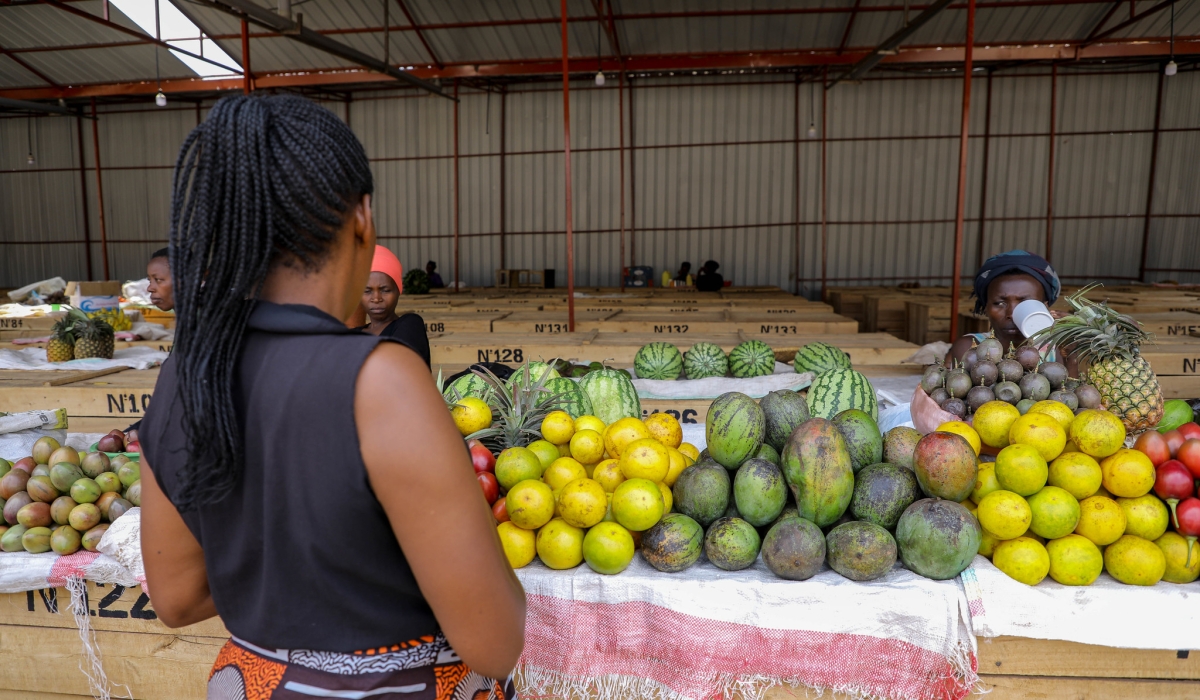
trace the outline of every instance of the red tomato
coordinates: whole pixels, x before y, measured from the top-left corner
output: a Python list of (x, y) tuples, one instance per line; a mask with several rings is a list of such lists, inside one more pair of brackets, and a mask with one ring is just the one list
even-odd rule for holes
[(1161, 434), (1156, 431), (1151, 430), (1141, 434), (1137, 439), (1133, 447), (1147, 456), (1155, 467), (1159, 466), (1171, 458), (1170, 448), (1167, 439)]
[(494, 504), (499, 496), (499, 484), (494, 474), (487, 472), (477, 473), (477, 479), (489, 505)]
[(1177, 455), (1177, 459), (1185, 465), (1195, 478), (1200, 478), (1200, 439), (1187, 439), (1179, 449)]
[(1186, 440), (1191, 439), (1200, 439), (1200, 425), (1194, 422), (1190, 422), (1182, 425), (1177, 429)]
[(1162, 434), (1167, 441), (1170, 453), (1172, 457), (1176, 456), (1178, 450), (1183, 443), (1185, 439), (1178, 429), (1169, 431)]
[(494, 455), (485, 447), (476, 441), (472, 441), (469, 449), (473, 465), (476, 473), (493, 473), (495, 468), (496, 461)]
[(506, 498), (500, 498), (493, 504), (492, 509), (493, 514), (496, 520), (500, 523), (509, 521), (506, 505)]

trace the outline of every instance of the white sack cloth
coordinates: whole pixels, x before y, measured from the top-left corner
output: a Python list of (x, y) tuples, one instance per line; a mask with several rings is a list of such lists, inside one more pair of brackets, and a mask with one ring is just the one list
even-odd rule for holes
[(115, 350), (113, 360), (95, 358), (71, 360), (66, 362), (55, 363), (47, 362), (45, 348), (0, 349), (0, 369), (31, 370), (70, 370), (85, 371), (105, 369), (113, 367), (126, 367), (142, 370), (157, 366), (167, 359), (168, 353), (147, 347), (134, 347)]
[(796, 373), (792, 367), (776, 361), (774, 374), (750, 378), (740, 378), (719, 377), (690, 380), (657, 380), (637, 378), (632, 368), (628, 370), (635, 376), (633, 383), (640, 399), (714, 399), (725, 393), (736, 391), (758, 399), (770, 392), (784, 390), (799, 391), (808, 387), (811, 383), (814, 375), (810, 372)]

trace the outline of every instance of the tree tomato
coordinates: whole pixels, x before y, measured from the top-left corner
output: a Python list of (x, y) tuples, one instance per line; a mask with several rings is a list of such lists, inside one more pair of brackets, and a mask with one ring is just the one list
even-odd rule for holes
[(1200, 478), (1200, 439), (1188, 439), (1182, 444), (1177, 453), (1177, 459), (1185, 465), (1195, 478)]
[(494, 474), (487, 472), (477, 473), (477, 479), (489, 505), (494, 504), (499, 496), (499, 484)]
[(492, 509), (493, 514), (497, 522), (505, 522), (509, 521), (506, 505), (506, 498), (501, 497), (493, 504)]
[(474, 469), (478, 473), (482, 473), (487, 472), (494, 473), (496, 460), (494, 455), (484, 446), (476, 440), (472, 440), (469, 444), (469, 449)]
[(1170, 448), (1167, 440), (1162, 434), (1155, 431), (1148, 431), (1140, 434), (1133, 447), (1147, 456), (1155, 467), (1159, 466), (1171, 458)]

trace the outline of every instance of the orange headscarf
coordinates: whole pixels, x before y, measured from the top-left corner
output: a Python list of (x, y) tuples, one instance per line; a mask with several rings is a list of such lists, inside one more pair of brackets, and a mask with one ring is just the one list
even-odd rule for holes
[(380, 272), (388, 275), (396, 285), (401, 294), (403, 290), (403, 272), (401, 263), (395, 254), (391, 250), (377, 244), (371, 268), (371, 272)]

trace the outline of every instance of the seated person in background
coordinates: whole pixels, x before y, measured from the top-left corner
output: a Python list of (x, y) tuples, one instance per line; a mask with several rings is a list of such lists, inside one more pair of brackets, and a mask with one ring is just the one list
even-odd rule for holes
[(167, 247), (154, 252), (147, 266), (147, 276), (149, 281), (148, 290), (151, 302), (162, 311), (170, 311), (174, 309), (173, 288)]
[(437, 265), (433, 260), (427, 262), (426, 269), (430, 288), (444, 288), (445, 286), (443, 281), (439, 274), (436, 271)]
[(402, 290), (402, 269), (398, 258), (388, 249), (377, 244), (368, 281), (362, 297), (362, 306), (369, 321), (367, 325), (357, 328), (373, 335), (382, 335), (396, 339), (417, 353), (429, 367), (431, 363), (430, 345), (422, 317), (414, 313), (397, 315), (396, 309)]
[(723, 276), (716, 272), (720, 265), (715, 261), (709, 260), (704, 263), (695, 279), (695, 285), (698, 291), (709, 291), (713, 292), (718, 291), (724, 286)]
[[(1019, 347), (1027, 340), (1013, 321), (1013, 311), (1019, 303), (1032, 299), (1051, 305), (1057, 300), (1061, 290), (1061, 284), (1055, 271), (1043, 257), (1020, 250), (1012, 250), (987, 259), (975, 277), (973, 295), (976, 300), (975, 313), (987, 313), (995, 338), (1001, 342), (1006, 355), (1010, 347)], [(986, 338), (985, 332), (963, 335), (954, 342), (944, 360), (949, 367), (955, 359), (960, 362), (972, 345)], [(1054, 347), (1039, 348), (1044, 362), (1058, 361), (1065, 364), (1071, 376), (1077, 376), (1078, 370), (1075, 358), (1057, 353)], [(1062, 313), (1050, 311), (1057, 319)]]
[(691, 263), (686, 261), (681, 263), (679, 270), (673, 278), (674, 281), (679, 282), (686, 283), (690, 275)]

